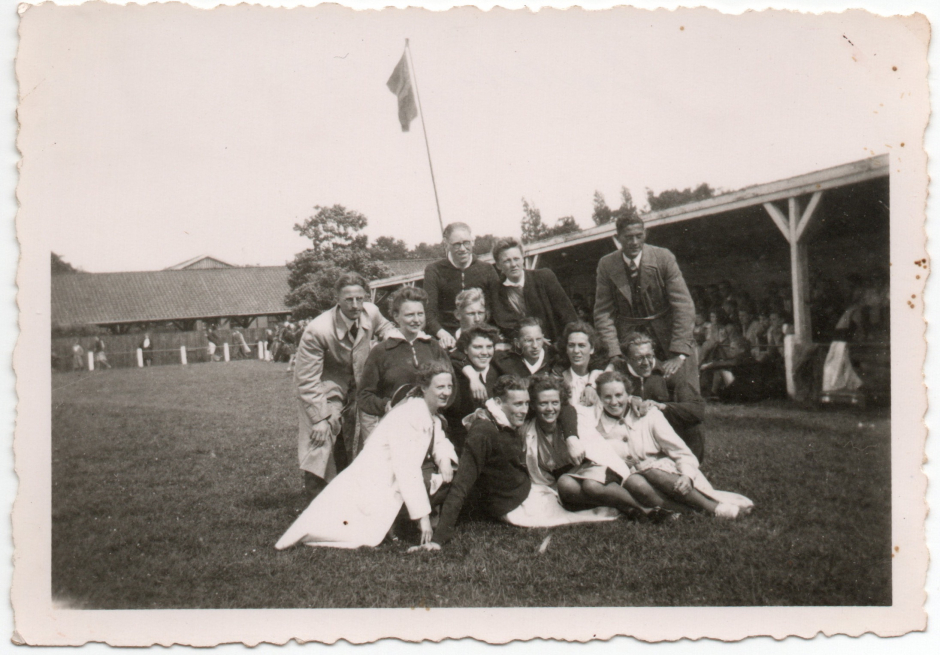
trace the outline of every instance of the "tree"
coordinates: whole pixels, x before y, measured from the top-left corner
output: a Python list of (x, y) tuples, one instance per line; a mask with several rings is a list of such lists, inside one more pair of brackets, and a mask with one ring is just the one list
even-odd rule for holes
[(413, 252), (409, 250), (407, 244), (402, 240), (387, 236), (379, 236), (369, 248), (369, 251), (374, 259), (385, 261), (408, 259), (413, 258)]
[(293, 261), (286, 264), (289, 271), (289, 290), (284, 302), (291, 308), (293, 318), (304, 318), (313, 317), (335, 305), (334, 284), (343, 272), (351, 271), (360, 272), (368, 281), (388, 276), (391, 272), (384, 263), (376, 259), (368, 246), (368, 236), (359, 233), (367, 224), (367, 218), (359, 212), (347, 210), (339, 204), (329, 208), (316, 206), (317, 213), (302, 224), (295, 225), (295, 230), (311, 239), (312, 246), (296, 255)]
[(602, 225), (608, 223), (612, 220), (612, 216), (613, 212), (607, 204), (604, 197), (599, 191), (595, 191), (593, 199), (593, 208), (592, 219), (596, 225)]
[(446, 253), (443, 243), (435, 243), (429, 244), (421, 241), (413, 250), (413, 257), (416, 259), (439, 259), (444, 257)]
[(473, 253), (475, 255), (480, 255), (492, 252), (493, 246), (496, 240), (495, 236), (491, 234), (487, 234), (485, 235), (479, 235), (474, 238)]
[(648, 203), (651, 211), (657, 211), (707, 199), (715, 196), (715, 189), (711, 188), (707, 183), (703, 183), (693, 189), (687, 188), (683, 190), (673, 189), (666, 190), (656, 195), (650, 188), (646, 189)]
[(523, 197), (523, 218), (521, 223), (522, 243), (526, 244), (560, 235), (579, 231), (580, 227), (572, 216), (568, 216), (558, 219), (552, 227), (546, 226), (542, 220), (540, 211), (534, 205), (530, 205), (527, 200)]
[(51, 275), (69, 274), (79, 272), (81, 271), (67, 262), (60, 256), (52, 251), (51, 256)]
[(368, 241), (368, 236), (358, 233), (365, 228), (368, 222), (365, 216), (358, 212), (346, 208), (338, 204), (331, 207), (315, 206), (316, 213), (308, 218), (301, 224), (295, 224), (294, 230), (312, 241), (312, 249), (316, 254), (324, 256), (338, 248), (365, 248)]

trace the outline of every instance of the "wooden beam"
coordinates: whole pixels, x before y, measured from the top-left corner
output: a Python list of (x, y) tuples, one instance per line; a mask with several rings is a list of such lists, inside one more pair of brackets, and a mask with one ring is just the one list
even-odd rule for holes
[(800, 241), (807, 227), (814, 216), (823, 194), (821, 190), (816, 192), (814, 192), (806, 208), (803, 212), (796, 229), (795, 236), (797, 241)]
[(791, 272), (794, 332), (796, 342), (803, 344), (811, 343), (812, 337), (811, 321), (809, 304), (808, 247), (797, 240), (797, 229), (801, 215), (797, 198), (792, 197), (788, 199), (789, 214), (791, 262)]
[(536, 255), (531, 255), (526, 257), (526, 269), (533, 269), (537, 268), (539, 260), (539, 254), (534, 254)]
[(771, 202), (762, 204), (786, 240), (790, 243), (791, 237), (791, 233), (788, 220), (787, 219), (779, 208)]

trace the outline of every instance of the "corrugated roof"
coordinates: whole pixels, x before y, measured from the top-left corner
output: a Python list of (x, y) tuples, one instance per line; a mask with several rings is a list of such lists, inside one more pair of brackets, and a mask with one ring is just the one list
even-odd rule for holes
[(270, 315), (289, 312), (283, 300), (288, 292), (288, 268), (280, 267), (260, 267), (197, 269), (109, 273), (81, 273), (52, 276), (51, 281), (51, 312), (53, 325), (102, 324), (161, 321), (230, 316)]
[(423, 272), (427, 265), (437, 259), (405, 259), (401, 260), (386, 260), (382, 262), (391, 270), (390, 277), (401, 275), (406, 275), (418, 272)]

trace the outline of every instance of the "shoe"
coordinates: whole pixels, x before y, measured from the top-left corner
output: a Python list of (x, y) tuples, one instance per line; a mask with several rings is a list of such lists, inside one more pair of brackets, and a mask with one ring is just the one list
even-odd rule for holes
[(733, 520), (739, 518), (740, 509), (737, 505), (733, 505), (726, 503), (719, 503), (715, 510), (715, 517), (723, 519)]
[(660, 524), (666, 522), (673, 522), (678, 520), (682, 517), (678, 512), (661, 507), (655, 507), (646, 515), (649, 521), (654, 524)]
[(649, 519), (648, 515), (636, 508), (630, 508), (622, 512), (622, 516), (627, 519), (631, 521), (642, 523), (648, 521)]

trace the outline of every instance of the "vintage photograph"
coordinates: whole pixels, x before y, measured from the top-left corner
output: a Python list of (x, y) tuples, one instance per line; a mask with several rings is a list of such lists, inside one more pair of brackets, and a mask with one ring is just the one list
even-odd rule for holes
[[(316, 640), (507, 635), (589, 639), (597, 633), (740, 638), (753, 634), (899, 634), (924, 627), (923, 339), (925, 157), (928, 23), (923, 16), (765, 12), (731, 16), (711, 10), (355, 11), (334, 5), (287, 10), (244, 5), (205, 11), (182, 5), (121, 6), (90, 3), (66, 8), (44, 3), (19, 12), (20, 304), (24, 324), (15, 362), (22, 396), (15, 457), (21, 484), (15, 512), (17, 629), (26, 643), (79, 643), (100, 637), (127, 644)], [(210, 610), (273, 610), (184, 628), (165, 613), (140, 613), (164, 627), (132, 628), (110, 610)], [(400, 620), (342, 633), (358, 613), (294, 625), (285, 610), (415, 610)], [(434, 610), (531, 609), (489, 627)], [(538, 629), (552, 608), (566, 608), (599, 621)], [(705, 608), (751, 609), (751, 619), (721, 626), (699, 611)]]

